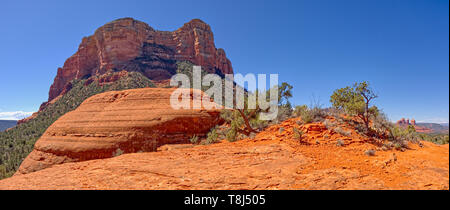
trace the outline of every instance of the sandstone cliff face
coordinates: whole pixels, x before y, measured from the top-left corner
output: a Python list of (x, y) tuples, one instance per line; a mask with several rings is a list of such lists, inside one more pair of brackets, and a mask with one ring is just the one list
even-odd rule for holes
[(201, 65), (206, 71), (213, 73), (226, 74), (233, 73), (231, 63), (227, 58), (223, 49), (216, 49), (213, 34), (209, 25), (200, 20), (195, 19), (185, 24), (179, 29), (173, 32), (161, 31), (157, 31), (145, 23), (129, 18), (123, 18), (106, 24), (95, 31), (94, 35), (83, 38), (78, 50), (74, 55), (67, 59), (63, 67), (58, 69), (57, 75), (49, 91), (49, 101), (60, 95), (65, 85), (69, 82), (74, 79), (84, 78), (105, 73), (109, 70), (116, 70), (137, 71), (141, 72), (152, 80), (162, 80), (170, 78), (176, 71), (176, 61), (188, 60), (197, 65)]
[(43, 169), (56, 164), (114, 157), (118, 153), (130, 153), (155, 151), (157, 147), (165, 144), (182, 143), (188, 143), (190, 138), (194, 135), (203, 135), (219, 122), (219, 110), (174, 110), (170, 108), (170, 94), (176, 89), (160, 88), (145, 88), (122, 91), (115, 91), (99, 94), (87, 99), (75, 110), (64, 115), (51, 125), (43, 135), (36, 143), (34, 149), (22, 163), (16, 174), (24, 174)]

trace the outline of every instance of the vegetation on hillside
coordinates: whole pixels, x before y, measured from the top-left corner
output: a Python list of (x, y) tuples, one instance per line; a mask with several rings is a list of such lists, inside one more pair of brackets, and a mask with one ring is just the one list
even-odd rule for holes
[(436, 144), (449, 144), (449, 134), (438, 134), (440, 133), (434, 134), (430, 134), (420, 133), (422, 134), (418, 134), (419, 138), (420, 139), (426, 141), (432, 142)]
[[(260, 120), (259, 116), (263, 112), (267, 112), (267, 110), (262, 110), (257, 102), (255, 109), (248, 109), (248, 102), (249, 92), (244, 89), (244, 109), (226, 109), (221, 112), (221, 116), (231, 127), (220, 129), (214, 128), (208, 133), (207, 137), (203, 143), (208, 144), (215, 143), (219, 137), (227, 138), (230, 141), (235, 141), (258, 132), (268, 125), (270, 122)], [(288, 98), (292, 97), (292, 86), (286, 83), (284, 83), (278, 87), (279, 96), (278, 113), (278, 117), (274, 121), (279, 122), (285, 120), (291, 115), (292, 107), (288, 100)], [(190, 80), (190, 85), (193, 89), (193, 64), (188, 61), (177, 62), (177, 73), (185, 74)], [(233, 104), (236, 104), (235, 93), (237, 88), (243, 88), (234, 83), (233, 86), (234, 91), (233, 98)], [(205, 91), (212, 87), (210, 86), (202, 85), (200, 90)], [(203, 70), (201, 72), (202, 78), (209, 73)], [(221, 80), (223, 91), (225, 87), (225, 81), (223, 78)], [(225, 101), (225, 94), (222, 94), (222, 106)], [(201, 143), (201, 141), (193, 137), (192, 140), (195, 140), (195, 143)], [(270, 90), (268, 90), (266, 95), (268, 98)], [(254, 91), (257, 96), (259, 91)]]
[[(398, 126), (390, 121), (384, 113), (376, 106), (372, 105), (372, 101), (378, 97), (371, 88), (368, 82), (360, 82), (347, 87), (335, 90), (330, 99), (332, 107), (323, 109), (319, 102), (314, 102), (311, 106), (301, 105), (293, 107), (288, 99), (292, 97), (292, 91), (293, 87), (287, 83), (283, 83), (278, 86), (279, 95), (278, 114), (276, 119), (269, 121), (264, 121), (259, 118), (260, 114), (267, 111), (260, 108), (257, 103), (255, 109), (248, 109), (248, 93), (245, 94), (244, 105), (245, 109), (230, 109), (222, 110), (221, 116), (225, 121), (225, 125), (219, 126), (211, 130), (208, 135), (208, 139), (202, 143), (208, 144), (216, 142), (218, 138), (225, 139), (231, 142), (249, 137), (251, 138), (257, 133), (266, 127), (294, 117), (299, 117), (297, 124), (301, 125), (311, 123), (322, 122), (329, 129), (344, 136), (350, 136), (351, 132), (339, 126), (345, 124), (352, 126), (358, 134), (368, 138), (380, 141), (388, 141), (388, 144), (382, 144), (383, 147), (390, 149), (399, 149), (403, 150), (407, 148), (408, 142), (419, 143), (419, 140), (429, 141), (438, 144), (448, 144), (448, 134), (425, 134), (417, 133), (413, 126), (405, 128)], [(294, 133), (300, 140), (304, 137), (298, 128)], [(190, 63), (182, 63), (189, 75)], [(336, 119), (336, 124), (326, 119), (329, 117)], [(207, 90), (210, 86), (202, 86), (202, 90)], [(254, 91), (257, 96), (259, 91)], [(269, 96), (269, 90), (265, 95)], [(202, 72), (202, 76), (207, 73)]]
[(331, 101), (333, 107), (344, 111), (348, 114), (358, 117), (363, 122), (365, 127), (368, 133), (370, 131), (369, 126), (370, 120), (377, 116), (379, 112), (377, 106), (370, 106), (372, 100), (378, 97), (370, 87), (368, 82), (362, 82), (360, 83), (356, 83), (352, 86), (347, 86), (347, 87), (335, 90), (330, 98), (330, 103)]
[[(261, 114), (269, 111), (269, 108), (265, 109), (261, 108), (257, 100), (256, 103), (255, 108), (249, 108), (248, 101), (248, 95), (245, 95), (244, 104), (244, 109), (227, 109), (222, 111), (221, 116), (230, 127), (222, 130), (222, 132), (226, 139), (231, 142), (253, 135), (269, 125), (273, 123), (278, 123), (287, 119), (292, 116), (292, 107), (288, 99), (292, 97), (292, 86), (287, 83), (283, 83), (278, 86), (278, 114), (275, 119), (269, 121), (265, 121), (260, 118)], [(267, 101), (270, 95), (270, 90), (267, 90), (266, 93)], [(256, 90), (255, 92), (256, 96), (261, 95), (260, 91)]]
[[(367, 135), (368, 137), (372, 137), (390, 140), (390, 142), (382, 146), (387, 147), (393, 147), (397, 149), (402, 148), (406, 148), (408, 142), (419, 143), (419, 140), (428, 141), (439, 144), (447, 144), (449, 140), (448, 134), (421, 134), (416, 132), (415, 128), (411, 125), (405, 128), (392, 123), (382, 111), (375, 106), (370, 106), (372, 100), (378, 97), (372, 90), (368, 82), (361, 82), (345, 88), (337, 89), (330, 98), (330, 102), (332, 103), (334, 112), (334, 117), (350, 122), (360, 134)], [(355, 118), (359, 120), (351, 120)], [(363, 126), (360, 125), (362, 121)], [(346, 118), (347, 116), (351, 118)]]
[[(20, 124), (13, 128), (4, 132), (0, 132), (0, 179), (12, 176), (18, 168), (23, 160), (32, 150), (37, 139), (45, 132), (47, 128), (61, 116), (70, 111), (75, 109), (86, 99), (96, 94), (109, 91), (131, 89), (149, 87), (154, 87), (154, 85), (148, 78), (137, 72), (130, 72), (127, 77), (123, 77), (114, 82), (100, 85), (96, 80), (88, 85), (86, 82), (88, 80), (76, 80), (72, 81), (72, 88), (58, 100), (45, 108), (33, 119), (25, 123)], [(112, 75), (112, 72), (107, 73)]]

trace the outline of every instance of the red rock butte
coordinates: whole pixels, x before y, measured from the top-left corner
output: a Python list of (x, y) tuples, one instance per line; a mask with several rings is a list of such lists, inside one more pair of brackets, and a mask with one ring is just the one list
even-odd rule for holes
[(72, 56), (66, 60), (63, 67), (58, 69), (57, 74), (51, 87), (49, 93), (49, 101), (60, 95), (63, 91), (65, 86), (73, 79), (87, 78), (93, 75), (100, 75), (110, 70), (116, 70), (137, 71), (142, 73), (149, 78), (153, 80), (162, 80), (170, 78), (176, 71), (176, 61), (189, 61), (196, 65), (200, 65), (205, 70), (211, 73), (224, 74), (229, 74), (233, 73), (231, 62), (227, 58), (224, 50), (215, 48), (213, 33), (209, 25), (198, 19), (194, 19), (187, 23), (177, 30), (173, 31), (157, 31), (144, 22), (138, 21), (131, 18), (123, 18), (108, 23), (97, 29), (93, 35), (83, 38), (77, 52)]
[(433, 131), (432, 129), (417, 125), (415, 120), (413, 119), (408, 119), (402, 118), (396, 122), (397, 125), (404, 128), (408, 127), (410, 125), (414, 126), (415, 130), (420, 133), (432, 133)]

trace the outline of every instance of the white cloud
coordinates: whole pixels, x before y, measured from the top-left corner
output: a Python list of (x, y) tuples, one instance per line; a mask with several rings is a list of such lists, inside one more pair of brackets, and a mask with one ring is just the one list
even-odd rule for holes
[(34, 113), (32, 112), (17, 111), (13, 112), (0, 112), (0, 120), (20, 120), (28, 117), (32, 115)]
[(435, 123), (442, 124), (449, 123), (449, 119), (447, 118), (430, 118), (423, 120), (419, 120), (416, 122), (421, 123)]

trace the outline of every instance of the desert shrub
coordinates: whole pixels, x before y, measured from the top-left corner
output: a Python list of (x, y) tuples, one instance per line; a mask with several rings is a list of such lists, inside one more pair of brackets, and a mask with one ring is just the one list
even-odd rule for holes
[(417, 133), (414, 126), (410, 125), (406, 128), (400, 127), (396, 125), (391, 124), (388, 131), (388, 137), (392, 142), (397, 143), (404, 148), (408, 148), (405, 146), (409, 142), (417, 143), (421, 144), (420, 140), (432, 142), (436, 144), (448, 144), (449, 142), (449, 135), (447, 134), (437, 134)]
[(386, 136), (389, 132), (390, 128), (393, 126), (391, 122), (389, 121), (387, 117), (384, 113), (380, 111), (372, 120), (372, 125), (371, 127), (372, 131), (373, 131), (380, 136)]
[(301, 130), (294, 127), (293, 130), (295, 140), (296, 139), (300, 142), (302, 143), (304, 139), (304, 132)]
[(338, 120), (336, 121), (340, 124), (346, 123), (345, 122), (344, 118), (340, 117), (335, 119)]
[(367, 150), (365, 151), (365, 155), (370, 156), (375, 156), (376, 151), (372, 149)]
[[(389, 150), (393, 148), (394, 147), (394, 143), (392, 142), (388, 142), (386, 143), (385, 143), (382, 145), (382, 149), (385, 150)], [(383, 149), (384, 148), (386, 149)]]
[(399, 140), (401, 141), (389, 142), (385, 143), (381, 146), (381, 150), (386, 151), (393, 149), (400, 150), (398, 151), (403, 151), (408, 148), (408, 141)]
[(337, 127), (333, 129), (333, 131), (343, 136), (349, 136), (351, 135), (351, 131), (347, 131), (341, 128), (341, 127)]
[(307, 105), (298, 105), (300, 106), (295, 106), (293, 113), (294, 116), (297, 117), (301, 117), (302, 113), (306, 112), (308, 109)]
[(363, 135), (367, 135), (369, 133), (369, 129), (368, 131), (367, 128), (362, 124), (355, 124), (353, 125), (357, 133), (358, 131), (358, 134)]
[(334, 108), (339, 109), (345, 111), (347, 114), (358, 117), (361, 121), (362, 120), (367, 131), (369, 132), (369, 123), (371, 118), (377, 115), (379, 111), (376, 106), (370, 106), (371, 102), (378, 97), (370, 87), (368, 82), (362, 82), (360, 83), (356, 83), (352, 86), (347, 86), (347, 87), (335, 90), (330, 98), (330, 102), (331, 102)]
[(190, 142), (193, 144), (198, 144), (199, 142), (199, 137), (196, 135), (195, 135), (190, 138)]
[(449, 134), (429, 134), (421, 133), (423, 134), (418, 134), (418, 138), (422, 140), (431, 142), (437, 144), (448, 144), (449, 142)]
[(392, 141), (396, 142), (409, 141), (415, 142), (419, 139), (418, 138), (417, 134), (413, 126), (409, 126), (408, 128), (403, 128), (396, 125), (389, 127), (389, 139)]
[(329, 108), (325, 109), (324, 108), (324, 112), (325, 112), (327, 116), (331, 116), (337, 120), (338, 119), (342, 119), (344, 114), (346, 113), (344, 112), (343, 111), (343, 110), (332, 107)]
[(343, 140), (338, 139), (336, 145), (340, 147), (344, 146), (345, 144)]
[(230, 132), (226, 134), (226, 139), (230, 142), (235, 142), (237, 137), (237, 133), (235, 131), (231, 130), (230, 131)]
[(119, 148), (114, 152), (113, 153), (113, 157), (116, 157), (121, 155), (124, 154), (124, 151)]
[(313, 117), (312, 112), (308, 111), (305, 111), (307, 112), (303, 112), (301, 115), (301, 118), (304, 123), (309, 124), (307, 123), (312, 123), (314, 119), (314, 115)]
[(252, 118), (254, 119), (250, 119), (249, 122), (252, 128), (253, 128), (258, 131), (261, 131), (269, 125), (269, 122), (264, 120), (260, 120), (259, 118)]
[(393, 144), (395, 149), (397, 150), (401, 150), (403, 148), (403, 144), (399, 142)]
[(311, 109), (312, 114), (313, 118), (313, 122), (320, 122), (324, 121), (326, 116), (326, 112), (324, 112), (324, 110), (318, 107), (313, 107), (315, 108)]
[(284, 121), (288, 119), (292, 116), (292, 108), (290, 104), (286, 105), (282, 105), (278, 107), (278, 111), (277, 118), (273, 121), (276, 123), (278, 123)]
[(238, 133), (236, 141), (237, 139), (237, 141), (248, 138), (251, 134), (247, 135), (240, 133)]
[(300, 105), (302, 106), (296, 106), (294, 110), (295, 116), (296, 116), (300, 117), (304, 124), (305, 123), (320, 122), (324, 120), (326, 116), (326, 114), (319, 106), (315, 106), (311, 108), (305, 105)]
[(408, 148), (408, 142), (417, 142), (417, 135), (415, 131), (414, 127), (411, 126), (407, 128), (403, 128), (395, 125), (391, 127), (390, 126), (389, 135), (389, 140), (392, 141), (392, 144), (395, 149), (403, 151), (403, 150)]
[(300, 105), (295, 107), (293, 112), (294, 114), (294, 116), (302, 118), (301, 119), (302, 123), (311, 123), (313, 121), (313, 117), (311, 111), (310, 113), (309, 109), (307, 105)]
[(226, 134), (226, 139), (230, 142), (235, 142), (237, 139), (238, 132), (237, 131), (238, 129), (236, 123), (232, 123), (231, 127)]
[(222, 110), (221, 113), (221, 118), (225, 120), (226, 122), (230, 124), (230, 128), (225, 131), (225, 135), (226, 139), (230, 142), (232, 142), (236, 141), (238, 133), (238, 130), (243, 126), (244, 122), (244, 121), (240, 116), (237, 110)]
[[(278, 111), (277, 118), (273, 121), (276, 123), (281, 122), (292, 117), (293, 113), (292, 106), (288, 99), (292, 97), (292, 92), (293, 86), (285, 82), (282, 83), (282, 84), (278, 86)], [(270, 93), (265, 94), (268, 96), (269, 94)]]
[(331, 130), (334, 126), (335, 128), (336, 124), (332, 122), (328, 119), (326, 119), (323, 123), (328, 130)]
[[(266, 127), (271, 123), (277, 123), (281, 121), (286, 119), (291, 116), (292, 108), (288, 100), (292, 96), (291, 89), (292, 91), (292, 86), (286, 83), (282, 83), (278, 88), (278, 114), (276, 118), (271, 122), (265, 120), (259, 119), (262, 113), (268, 112), (268, 110), (263, 110), (259, 105), (257, 100), (256, 106), (252, 108), (249, 107), (248, 95), (244, 95), (244, 108), (240, 109), (222, 110), (221, 114), (221, 118), (230, 125), (230, 129), (227, 130), (226, 137), (227, 141), (233, 142), (239, 139), (247, 137), (252, 133), (256, 133), (260, 131)], [(266, 97), (270, 97), (270, 90), (266, 90)], [(254, 94), (256, 95), (262, 94), (257, 89)]]
[(211, 144), (216, 143), (218, 139), (218, 135), (216, 129), (217, 128), (213, 128), (207, 135), (206, 144)]

